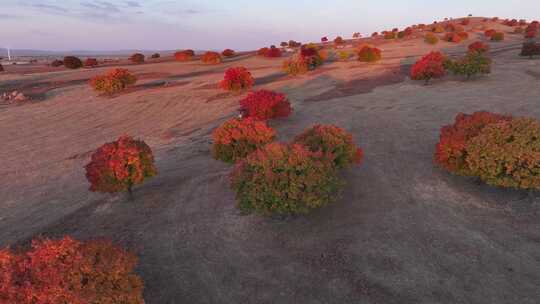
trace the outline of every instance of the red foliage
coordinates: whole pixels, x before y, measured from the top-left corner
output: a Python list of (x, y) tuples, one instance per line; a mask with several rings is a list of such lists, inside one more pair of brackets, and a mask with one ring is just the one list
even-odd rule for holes
[(233, 57), (235, 55), (235, 51), (231, 49), (225, 49), (222, 53), (223, 56), (226, 57)]
[(271, 46), (266, 52), (264, 55), (265, 57), (272, 58), (278, 58), (282, 56), (282, 51), (278, 48), (274, 47), (276, 46)]
[(463, 39), (458, 33), (452, 32), (450, 33), (446, 33), (443, 39), (444, 40), (449, 42), (458, 43), (462, 41)]
[(259, 121), (249, 118), (242, 119), (232, 118), (224, 123), (213, 131), (212, 137), (213, 139), (212, 154), (214, 158), (229, 163), (233, 163), (240, 159), (244, 158), (251, 153), (261, 147), (273, 141), (275, 137), (275, 131), (271, 128), (267, 126), (265, 122)]
[(94, 88), (97, 91), (102, 93), (111, 95), (115, 93), (119, 92), (123, 90), (137, 81), (137, 77), (133, 75), (126, 69), (117, 68), (110, 71), (104, 75), (98, 75), (90, 80), (90, 86)]
[(493, 37), (491, 36), (496, 33), (496, 30), (492, 29), (488, 29), (490, 30), (486, 30), (484, 33), (485, 37), (489, 38)]
[(505, 37), (505, 36), (504, 32), (496, 32), (491, 35), (491, 41), (503, 41)]
[(470, 19), (466, 18), (468, 19), (464, 19), (461, 21), (461, 25), (466, 26), (470, 24)]
[(503, 21), (502, 24), (508, 26), (513, 26), (511, 27), (519, 25), (519, 23), (517, 19), (513, 19), (511, 20), (507, 19)]
[(376, 37), (380, 34), (377, 32), (373, 32), (371, 36), (372, 37)]
[(107, 303), (144, 304), (144, 300), (142, 295), (143, 283), (139, 276), (133, 272), (138, 260), (134, 255), (105, 241), (95, 241), (82, 243), (69, 237), (65, 237), (60, 240), (34, 240), (30, 250), (14, 253), (8, 249), (0, 250), (0, 303), (11, 304), (53, 304), (68, 303), (72, 304)]
[(245, 98), (240, 101), (241, 106), (240, 110), (243, 116), (252, 118), (256, 120), (268, 120), (270, 119), (287, 117), (291, 114), (292, 110), (291, 106), (287, 98), (284, 94), (266, 90), (260, 90), (251, 93)]
[(411, 79), (418, 80), (425, 80), (427, 84), (431, 78), (439, 78), (443, 77), (446, 73), (445, 69), (444, 64), (446, 60), (446, 56), (440, 52), (431, 52), (423, 57), (413, 65), (411, 72)]
[(268, 47), (265, 47), (261, 48), (257, 51), (257, 55), (262, 56), (266, 56), (267, 52), (268, 54), (269, 49)]
[(471, 173), (466, 162), (466, 146), (468, 141), (479, 134), (483, 128), (489, 124), (498, 122), (504, 120), (509, 120), (510, 116), (505, 116), (488, 112), (476, 112), (470, 115), (460, 113), (456, 116), (454, 124), (442, 127), (439, 142), (436, 146), (436, 151), (434, 157), (434, 162), (444, 168), (451, 172), (462, 175), (470, 175)]
[(294, 143), (304, 145), (311, 151), (317, 153), (321, 153), (321, 155), (331, 161), (338, 169), (347, 167), (353, 164), (361, 164), (363, 156), (363, 151), (359, 148), (356, 145), (351, 134), (347, 132), (343, 129), (333, 125), (316, 125), (313, 127), (306, 130), (301, 134), (295, 138)]
[(210, 51), (208, 51), (201, 57), (201, 61), (204, 63), (209, 64), (218, 64), (222, 62), (222, 59), (219, 53)]
[(59, 60), (53, 60), (50, 65), (53, 67), (59, 67), (64, 65), (63, 61)]
[(522, 56), (526, 56), (530, 58), (531, 58), (536, 55), (540, 55), (540, 44), (533, 42), (525, 42), (522, 47), (522, 50), (520, 54)]
[(220, 87), (224, 89), (224, 90), (237, 92), (242, 90), (251, 88), (254, 84), (254, 80), (250, 72), (244, 67), (233, 67), (226, 70), (224, 78), (220, 83)]
[(182, 50), (184, 51), (179, 51), (174, 54), (175, 60), (183, 62), (183, 61), (187, 61), (191, 60), (194, 56), (195, 54), (193, 50)]
[(96, 58), (87, 58), (84, 63), (85, 68), (86, 67), (90, 67), (91, 68), (97, 66), (98, 66), (98, 62)]
[(338, 45), (342, 45), (344, 43), (344, 39), (340, 36), (337, 36), (334, 40), (334, 44)]
[(468, 47), (468, 52), (471, 53), (475, 52), (480, 53), (485, 53), (489, 51), (489, 45), (486, 44), (480, 41), (476, 41), (478, 42), (471, 43)]
[(154, 163), (154, 159), (151, 148), (144, 142), (140, 140), (135, 140), (129, 136), (122, 136), (116, 141), (105, 144), (99, 148), (91, 155), (91, 162), (85, 166), (86, 172), (86, 176), (91, 185), (90, 191), (112, 193), (126, 190), (131, 193), (132, 186), (143, 183), (148, 178), (155, 176), (157, 173)]
[(65, 56), (63, 62), (64, 66), (69, 69), (77, 69), (82, 67), (83, 65), (82, 61), (77, 57), (73, 56)]

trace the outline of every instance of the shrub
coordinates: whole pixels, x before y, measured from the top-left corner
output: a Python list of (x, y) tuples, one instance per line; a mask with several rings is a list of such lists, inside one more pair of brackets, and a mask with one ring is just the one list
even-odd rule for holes
[(478, 74), (489, 74), (491, 71), (491, 59), (487, 57), (482, 53), (476, 52), (471, 52), (464, 57), (460, 59), (453, 61), (447, 61), (446, 67), (450, 70), (456, 75), (465, 75), (469, 80), (471, 76)]
[(132, 254), (106, 241), (100, 241), (80, 242), (69, 237), (58, 240), (41, 239), (32, 241), (31, 249), (14, 252), (8, 249), (0, 250), (0, 302), (7, 304), (43, 304), (70, 303), (74, 304), (91, 303), (110, 303), (143, 304), (143, 283), (141, 279), (134, 271), (138, 259)]
[(300, 54), (292, 58), (285, 61), (284, 62), (282, 67), (285, 72), (291, 75), (296, 75), (305, 73), (318, 67), (323, 64), (323, 59), (320, 54), (318, 48), (314, 45), (304, 45), (301, 47)]
[(151, 55), (151, 59), (157, 59), (161, 57), (162, 56), (158, 53), (155, 53)]
[(53, 67), (59, 67), (64, 65), (63, 61), (59, 60), (53, 60), (50, 65)]
[(228, 91), (238, 92), (252, 87), (254, 83), (254, 80), (250, 72), (244, 67), (233, 67), (226, 70), (224, 78), (220, 83), (220, 87), (225, 90)]
[(280, 46), (283, 48), (284, 48), (288, 47), (288, 43), (286, 42), (281, 42)]
[(272, 58), (277, 58), (282, 57), (282, 51), (278, 48), (274, 47), (276, 46), (271, 46), (266, 52), (264, 55), (265, 57)]
[(449, 32), (453, 32), (457, 33), (465, 31), (464, 30), (463, 26), (452, 23), (450, 23), (446, 25), (445, 29)]
[(359, 49), (357, 54), (358, 56), (358, 60), (362, 62), (375, 62), (381, 60), (382, 57), (381, 50), (375, 47), (365, 46), (364, 46)]
[(517, 27), (514, 29), (514, 33), (517, 34), (523, 34), (524, 32), (524, 28), (522, 27)]
[(465, 40), (469, 38), (469, 36), (467, 32), (457, 32), (457, 35), (463, 40)]
[(352, 37), (355, 39), (361, 38), (361, 34), (358, 32), (354, 32)]
[(405, 32), (403, 31), (399, 31), (397, 34), (397, 38), (400, 39), (406, 38), (405, 37)]
[(295, 138), (294, 143), (304, 145), (312, 152), (321, 153), (321, 155), (329, 160), (339, 169), (348, 167), (354, 164), (360, 164), (363, 157), (363, 151), (359, 148), (356, 145), (351, 134), (340, 128), (333, 125), (316, 125), (313, 127), (306, 130), (301, 134)]
[(231, 57), (235, 56), (235, 51), (231, 49), (225, 49), (222, 53), (223, 56), (226, 57)]
[(525, 37), (527, 39), (531, 39), (536, 37), (537, 33), (537, 31), (532, 30), (526, 31), (524, 38)]
[(440, 52), (431, 52), (423, 57), (414, 64), (411, 70), (411, 79), (416, 80), (425, 80), (426, 85), (432, 78), (439, 78), (443, 77), (446, 73), (444, 65), (446, 61), (446, 56)]
[(1, 63), (0, 65), (0, 72), (4, 72), (4, 69)]
[(470, 20), (469, 18), (465, 18), (467, 19), (463, 19), (461, 22), (461, 25), (466, 26), (470, 24)]
[(325, 43), (329, 41), (329, 39), (325, 36), (326, 37), (322, 37), (321, 40), (322, 43)]
[(340, 45), (344, 44), (344, 39), (340, 36), (336, 37), (334, 40), (334, 44), (336, 45)]
[(476, 41), (478, 42), (471, 43), (468, 47), (468, 52), (471, 53), (487, 53), (489, 50), (489, 45), (486, 44), (480, 41)]
[(284, 94), (266, 90), (260, 90), (251, 93), (245, 98), (240, 101), (241, 106), (240, 110), (243, 116), (258, 120), (268, 120), (270, 119), (287, 117), (291, 114), (292, 110), (291, 106), (287, 98)]
[(301, 47), (302, 44), (299, 42), (293, 41), (295, 40), (290, 40), (288, 44), (290, 46), (288, 47), (294, 48)]
[(462, 41), (464, 39), (461, 36), (456, 33), (452, 32), (450, 33), (446, 33), (443, 39), (444, 40), (448, 42), (458, 43)]
[(473, 175), (466, 161), (468, 153), (466, 149), (467, 144), (470, 140), (478, 135), (487, 125), (510, 119), (510, 117), (483, 111), (481, 112), (476, 112), (471, 115), (460, 113), (456, 116), (454, 124), (441, 127), (440, 139), (436, 146), (436, 151), (434, 157), (434, 162), (438, 165), (453, 173), (460, 175)]
[(92, 68), (98, 65), (98, 62), (96, 58), (87, 58), (84, 63), (84, 66), (90, 68)]
[(431, 31), (435, 33), (444, 33), (445, 31), (444, 27), (440, 25), (436, 25), (432, 27)]
[(337, 52), (338, 57), (340, 61), (346, 61), (351, 57), (351, 53), (345, 50), (341, 50)]
[(121, 136), (118, 140), (105, 144), (99, 148), (92, 154), (90, 163), (85, 166), (86, 172), (86, 176), (91, 185), (90, 191), (94, 191), (108, 193), (118, 192), (127, 190), (131, 197), (133, 185), (141, 184), (147, 179), (156, 175), (157, 171), (154, 164), (154, 159), (151, 148), (143, 141), (135, 140), (129, 136)]
[(193, 50), (181, 50), (183, 51), (179, 51), (174, 54), (175, 60), (182, 62), (191, 60), (194, 56), (195, 54)]
[(265, 47), (261, 48), (257, 51), (257, 55), (262, 56), (266, 56), (267, 52), (268, 54), (269, 49), (268, 47)]
[(97, 91), (104, 94), (111, 95), (119, 92), (123, 90), (129, 86), (135, 84), (137, 80), (136, 76), (133, 75), (126, 69), (115, 68), (117, 69), (110, 70), (107, 74), (103, 75), (99, 75), (95, 77), (90, 80), (90, 85)]
[(237, 205), (244, 212), (254, 212), (265, 215), (276, 214), (297, 214), (308, 213), (310, 210), (324, 206), (332, 201), (340, 187), (341, 183), (337, 177), (335, 169), (329, 161), (311, 152), (301, 145), (287, 145), (276, 143), (271, 143), (249, 155), (246, 159), (236, 164), (231, 176), (231, 186), (236, 193)]
[(531, 58), (536, 55), (540, 55), (540, 44), (538, 44), (534, 42), (524, 42), (522, 48), (520, 55), (521, 56), (527, 56), (530, 58)]
[(130, 61), (136, 64), (139, 64), (144, 63), (145, 59), (145, 56), (143, 54), (139, 53), (136, 53), (132, 55), (131, 54)]
[(540, 122), (534, 119), (526, 118), (518, 118), (488, 125), (479, 134), (468, 142), (466, 149), (468, 154), (466, 160), (471, 172), (490, 185), (526, 189), (540, 189)]
[(201, 61), (204, 63), (209, 64), (218, 64), (222, 62), (222, 59), (219, 53), (210, 51), (208, 51), (201, 57)]
[(212, 154), (215, 159), (229, 163), (233, 163), (240, 159), (242, 159), (259, 148), (273, 141), (275, 137), (275, 131), (267, 126), (265, 122), (254, 120), (250, 118), (241, 119), (237, 118), (232, 118), (213, 131), (212, 135), (213, 139)]
[(491, 37), (497, 32), (493, 29), (489, 29), (485, 31), (484, 34), (486, 38), (490, 38), (491, 40)]
[(384, 35), (384, 39), (390, 40), (391, 39), (395, 39), (396, 37), (396, 33), (394, 32), (386, 32)]
[(502, 32), (495, 32), (491, 37), (491, 41), (497, 41), (495, 42), (503, 41), (505, 37), (505, 34)]
[(431, 33), (427, 33), (424, 37), (424, 41), (429, 44), (431, 44), (433, 45), (438, 43), (439, 41), (439, 39), (435, 34)]
[(379, 33), (377, 32), (373, 32), (371, 36), (372, 37), (378, 37), (379, 35)]
[(82, 67), (83, 65), (82, 61), (78, 58), (74, 56), (65, 56), (63, 62), (65, 67), (69, 69), (77, 69)]

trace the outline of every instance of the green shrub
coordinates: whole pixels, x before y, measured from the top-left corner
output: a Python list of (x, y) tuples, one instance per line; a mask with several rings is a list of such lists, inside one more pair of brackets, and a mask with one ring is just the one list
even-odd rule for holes
[(482, 131), (467, 144), (467, 163), (474, 175), (478, 176), (482, 180), (491, 185), (524, 189), (540, 189), (540, 121), (528, 118), (518, 118), (508, 121), (504, 121), (486, 126)]
[(446, 68), (451, 71), (456, 75), (464, 75), (468, 80), (472, 76), (479, 74), (489, 74), (491, 71), (491, 59), (482, 53), (476, 52), (470, 52), (464, 57), (457, 60), (447, 61)]
[(310, 151), (302, 145), (286, 145), (278, 143), (271, 143), (256, 151), (243, 160), (237, 163), (231, 177), (231, 186), (236, 193), (237, 205), (244, 212), (254, 212), (267, 215), (274, 214), (301, 214), (326, 205), (334, 199), (341, 183), (337, 177), (335, 168), (331, 162)]

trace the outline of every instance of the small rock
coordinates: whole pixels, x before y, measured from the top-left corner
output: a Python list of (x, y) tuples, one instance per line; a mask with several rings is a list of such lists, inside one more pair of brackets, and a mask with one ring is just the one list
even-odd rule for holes
[(26, 101), (27, 99), (27, 97), (22, 93), (17, 94), (14, 98), (14, 101), (23, 102), (21, 101)]

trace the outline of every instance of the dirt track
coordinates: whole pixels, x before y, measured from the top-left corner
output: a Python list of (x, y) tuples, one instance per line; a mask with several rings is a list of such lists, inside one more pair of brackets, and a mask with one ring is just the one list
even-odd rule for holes
[[(281, 62), (252, 57), (212, 67), (197, 64), (163, 63), (134, 67), (135, 73), (161, 73), (141, 80), (141, 85), (162, 81), (183, 83), (172, 87), (150, 86), (111, 99), (97, 98), (86, 84), (69, 84), (48, 92), (42, 101), (25, 105), (0, 108), (0, 160), (0, 194), (0, 246), (22, 244), (38, 234), (54, 237), (69, 234), (81, 239), (107, 237), (134, 250), (140, 256), (140, 272), (145, 282), (145, 296), (147, 304), (182, 303), (436, 303), (537, 304), (540, 298), (540, 194), (492, 188), (468, 179), (452, 176), (433, 166), (432, 157), (440, 126), (451, 122), (456, 113), (486, 110), (540, 118), (540, 60), (519, 59), (513, 46), (518, 39), (494, 46), (493, 74), (466, 82), (452, 78), (426, 86), (408, 80), (395, 70), (414, 61), (413, 56), (427, 52), (425, 44), (412, 41), (412, 48), (394, 44), (382, 46), (390, 58), (374, 66), (355, 63), (330, 63), (324, 73), (292, 78), (277, 73)], [(229, 166), (210, 158), (210, 131), (227, 117), (234, 115), (238, 99), (213, 88), (227, 66), (243, 64), (259, 79), (258, 86), (287, 93), (295, 111), (290, 118), (272, 122), (283, 142), (315, 123), (332, 123), (351, 131), (367, 155), (362, 166), (343, 173), (347, 184), (337, 203), (306, 216), (282, 220), (240, 215), (235, 207), (234, 194), (228, 189)], [(83, 167), (94, 148), (125, 133), (144, 139), (155, 151), (159, 175), (135, 190), (135, 202), (127, 202), (124, 196), (88, 193)], [(88, 77), (101, 70), (66, 72), (36, 76), (29, 81), (71, 81)], [(395, 81), (372, 81), (384, 77), (390, 68)]]

